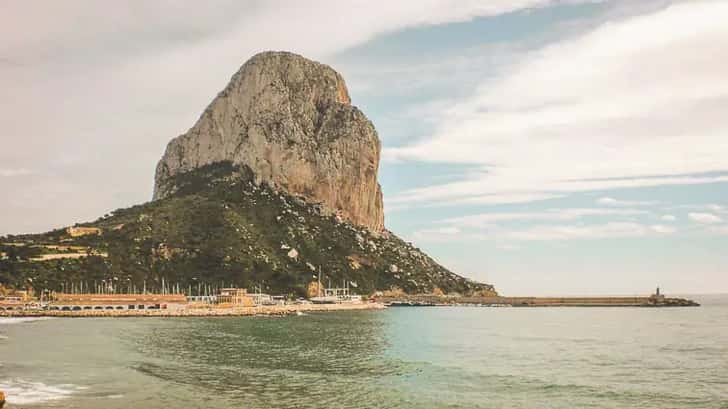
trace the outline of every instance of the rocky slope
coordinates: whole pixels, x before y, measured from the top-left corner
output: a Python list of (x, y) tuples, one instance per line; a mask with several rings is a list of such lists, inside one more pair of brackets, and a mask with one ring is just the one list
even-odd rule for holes
[(220, 94), (216, 97), (189, 131), (171, 141), (157, 167), (154, 200), (167, 197), (177, 189), (172, 176), (216, 162), (227, 161), (249, 167), (257, 184), (264, 182), (289, 194), (302, 196), (311, 202), (318, 202), (358, 225), (377, 231), (384, 229), (382, 194), (377, 179), (380, 150), (380, 144), (375, 128), (362, 112), (352, 105), (344, 79), (330, 67), (287, 52), (265, 52), (255, 56), (243, 65)]
[(103, 282), (113, 282), (123, 290), (132, 285), (137, 288), (158, 289), (163, 281), (184, 289), (198, 285), (247, 287), (260, 286), (267, 292), (303, 295), (319, 270), (324, 274), (324, 283), (340, 284), (344, 280), (356, 283), (355, 291), (361, 294), (370, 294), (377, 290), (401, 290), (409, 294), (444, 293), (470, 295), (495, 294), (492, 286), (467, 280), (447, 270), (418, 249), (385, 230), (378, 232), (351, 223), (326, 210), (323, 206), (310, 204), (264, 183), (257, 185), (252, 170), (227, 162), (220, 162), (174, 176), (175, 191), (162, 199), (127, 209), (120, 209), (94, 222), (80, 225), (89, 234), (73, 236), (67, 228), (39, 235), (25, 235), (0, 238), (0, 282), (19, 288), (31, 283), (37, 290), (45, 288), (58, 290), (72, 282), (93, 288)]

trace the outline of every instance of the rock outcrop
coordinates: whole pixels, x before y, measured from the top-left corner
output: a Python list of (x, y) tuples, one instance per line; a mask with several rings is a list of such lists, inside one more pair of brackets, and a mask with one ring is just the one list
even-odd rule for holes
[(223, 91), (216, 97), (189, 131), (170, 142), (156, 169), (154, 200), (167, 197), (177, 190), (173, 176), (217, 162), (227, 161), (250, 168), (254, 172), (256, 184), (264, 183), (310, 202), (321, 204), (357, 225), (379, 233), (384, 228), (382, 194), (377, 179), (380, 151), (380, 143), (374, 126), (361, 111), (352, 105), (344, 79), (330, 67), (287, 52), (264, 52), (253, 57), (240, 68)]

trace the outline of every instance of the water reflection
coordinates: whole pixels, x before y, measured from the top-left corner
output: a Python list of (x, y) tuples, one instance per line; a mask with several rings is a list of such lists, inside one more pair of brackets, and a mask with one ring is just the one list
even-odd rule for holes
[(370, 399), (370, 394), (380, 392), (388, 376), (401, 374), (406, 368), (402, 363), (386, 356), (387, 341), (383, 314), (359, 312), (355, 314), (308, 315), (304, 317), (195, 319), (171, 321), (157, 321), (137, 327), (124, 335), (124, 340), (142, 359), (131, 365), (135, 371), (169, 382), (186, 384), (191, 387), (212, 390), (233, 399), (244, 398), (249, 404), (271, 402), (284, 405), (296, 403), (300, 407), (319, 407), (327, 402), (339, 405), (360, 403)]

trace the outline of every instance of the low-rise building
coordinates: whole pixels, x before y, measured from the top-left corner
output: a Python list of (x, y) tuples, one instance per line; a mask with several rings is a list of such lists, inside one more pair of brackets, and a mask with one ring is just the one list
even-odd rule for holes
[(184, 308), (187, 303), (186, 297), (182, 294), (167, 294), (163, 295), (157, 294), (76, 294), (54, 293), (48, 304), (48, 309), (53, 310), (70, 311), (93, 310), (142, 310), (167, 309), (171, 310)]
[(237, 288), (222, 288), (217, 297), (217, 302), (220, 304), (231, 304), (235, 306), (254, 306), (255, 304), (253, 297), (247, 293), (247, 289)]
[(23, 299), (23, 297), (14, 295), (12, 296), (6, 296), (0, 295), (0, 311), (8, 311), (21, 310), (25, 309), (26, 302)]
[(88, 235), (96, 235), (101, 234), (101, 229), (93, 227), (68, 227), (66, 230), (68, 234), (72, 237), (78, 237)]

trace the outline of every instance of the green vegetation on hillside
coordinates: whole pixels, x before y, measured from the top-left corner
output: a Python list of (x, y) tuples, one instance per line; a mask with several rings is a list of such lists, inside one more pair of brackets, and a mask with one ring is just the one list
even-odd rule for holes
[[(251, 171), (222, 162), (176, 176), (177, 191), (168, 198), (116, 211), (91, 223), (78, 226), (100, 228), (103, 233), (72, 237), (64, 229), (43, 234), (0, 237), (0, 283), (18, 288), (31, 285), (38, 291), (44, 289), (60, 291), (71, 282), (82, 283), (88, 288), (95, 288), (103, 282), (114, 282), (119, 289), (138, 288), (159, 289), (162, 283), (178, 283), (181, 289), (203, 285), (248, 287), (261, 286), (265, 292), (304, 295), (307, 286), (319, 269), (324, 273), (324, 284), (341, 284), (344, 280), (355, 283), (354, 291), (364, 294), (397, 288), (409, 293), (429, 293), (438, 288), (446, 293), (469, 294), (494, 290), (491, 286), (470, 281), (451, 273), (417, 249), (388, 232), (377, 234), (342, 221), (322, 207), (254, 183)], [(69, 252), (73, 250), (52, 248), (47, 245), (73, 246), (87, 249), (86, 257), (37, 260), (43, 254)]]

